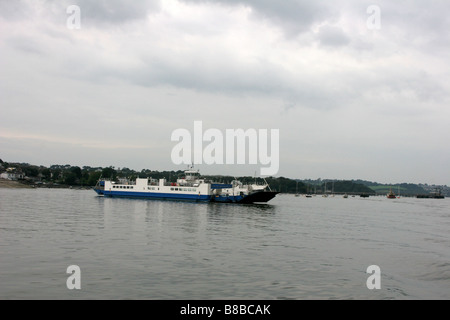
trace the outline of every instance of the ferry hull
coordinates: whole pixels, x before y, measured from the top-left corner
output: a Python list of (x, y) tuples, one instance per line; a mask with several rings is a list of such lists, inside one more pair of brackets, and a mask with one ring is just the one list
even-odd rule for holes
[(202, 195), (184, 194), (159, 193), (143, 192), (112, 191), (100, 189), (93, 189), (98, 194), (106, 197), (131, 198), (151, 199), (158, 200), (172, 200), (187, 201), (200, 202), (233, 203), (248, 204), (257, 203), (266, 203), (275, 197), (279, 193), (266, 191), (256, 192), (249, 195), (227, 196)]
[(275, 197), (279, 192), (267, 191), (259, 191), (261, 192), (256, 192), (249, 195), (248, 195), (238, 202), (244, 204), (259, 203), (265, 203), (269, 201)]
[(102, 191), (102, 194), (106, 197), (134, 198), (148, 199), (163, 200), (177, 200), (184, 201), (205, 202), (209, 202), (211, 197), (207, 195), (181, 194), (158, 193), (144, 192), (137, 192), (115, 191)]

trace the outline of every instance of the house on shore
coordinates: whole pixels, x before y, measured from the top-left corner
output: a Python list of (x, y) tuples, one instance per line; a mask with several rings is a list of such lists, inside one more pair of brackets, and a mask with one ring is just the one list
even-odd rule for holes
[(14, 168), (9, 168), (5, 170), (7, 171), (0, 174), (0, 178), (8, 180), (12, 180), (14, 181), (18, 180), (23, 179), (25, 178), (25, 174), (19, 171), (18, 171)]

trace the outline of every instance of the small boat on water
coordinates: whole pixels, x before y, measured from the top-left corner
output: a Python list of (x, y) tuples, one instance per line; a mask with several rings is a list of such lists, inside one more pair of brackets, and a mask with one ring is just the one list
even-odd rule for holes
[(240, 181), (234, 180), (231, 184), (215, 183), (200, 177), (200, 172), (193, 170), (187, 170), (184, 177), (177, 179), (177, 182), (169, 182), (165, 179), (138, 178), (134, 181), (123, 181), (119, 182), (108, 180), (99, 180), (93, 190), (99, 195), (109, 197), (121, 197), (172, 200), (181, 200), (199, 202), (240, 203), (240, 204), (257, 203), (266, 203), (275, 197), (280, 192), (271, 191), (267, 182), (261, 185), (257, 184), (244, 185)]
[(322, 196), (323, 197), (328, 197), (327, 191), (328, 193), (327, 188), (327, 182), (325, 182), (324, 185), (324, 190)]
[(359, 195), (361, 196), (359, 197), (365, 198), (369, 197), (369, 194), (365, 193), (363, 193)]
[(348, 198), (348, 194), (344, 194), (343, 197), (344, 198)]
[(387, 195), (387, 198), (392, 199), (396, 199), (396, 195), (393, 193), (392, 189), (392, 187)]
[(301, 195), (298, 193), (298, 182), (297, 180), (296, 187), (296, 191), (295, 196), (298, 197)]

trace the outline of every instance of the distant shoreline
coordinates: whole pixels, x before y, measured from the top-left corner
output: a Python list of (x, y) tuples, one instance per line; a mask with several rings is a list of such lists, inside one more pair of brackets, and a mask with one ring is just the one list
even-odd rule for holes
[(0, 179), (0, 188), (33, 188), (31, 185), (19, 182), (20, 181), (16, 181), (4, 179)]
[(74, 186), (58, 184), (37, 184), (26, 182), (15, 180), (0, 179), (0, 188), (14, 189), (23, 188), (29, 189), (38, 188), (42, 188), (63, 189), (84, 189), (88, 190), (92, 189), (92, 187), (84, 186), (83, 187), (79, 186)]

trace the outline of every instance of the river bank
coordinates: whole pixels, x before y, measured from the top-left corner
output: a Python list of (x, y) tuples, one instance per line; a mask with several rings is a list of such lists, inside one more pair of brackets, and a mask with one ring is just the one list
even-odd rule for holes
[(93, 188), (89, 186), (72, 186), (60, 184), (49, 183), (43, 184), (45, 183), (32, 183), (25, 180), (14, 180), (0, 179), (0, 188), (56, 188), (60, 189), (62, 188), (75, 189), (79, 189), (88, 190)]
[(4, 179), (0, 179), (0, 188), (32, 188), (32, 186), (28, 184), (17, 181), (15, 181)]

